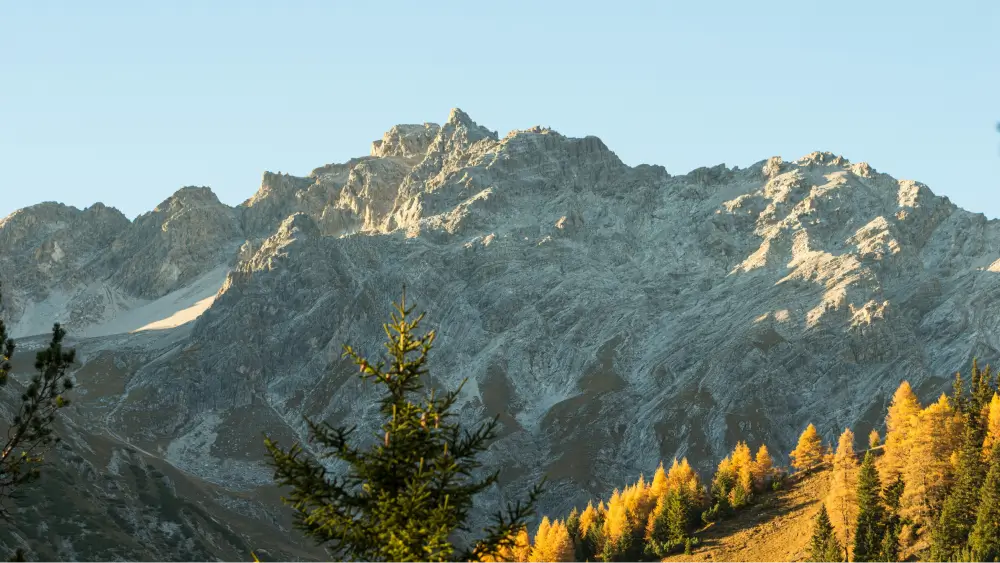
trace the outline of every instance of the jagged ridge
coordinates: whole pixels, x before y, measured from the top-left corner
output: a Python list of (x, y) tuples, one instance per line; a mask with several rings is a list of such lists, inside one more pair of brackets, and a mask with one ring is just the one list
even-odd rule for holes
[[(230, 271), (211, 307), (180, 332), (166, 330), (172, 352), (136, 366), (108, 419), (126, 439), (205, 479), (239, 489), (261, 486), (271, 478), (256, 446), (263, 420), (302, 437), (302, 413), (328, 420), (374, 425), (371, 394), (337, 363), (341, 344), (349, 342), (366, 353), (379, 354), (379, 326), (403, 283), (440, 333), (431, 364), (437, 385), (452, 386), (469, 377), (462, 414), (470, 423), (499, 413), (506, 433), (491, 449), (492, 462), (503, 466), (502, 488), (486, 501), (521, 492), (544, 472), (554, 479), (542, 511), (555, 514), (652, 470), (657, 460), (683, 455), (707, 468), (739, 439), (787, 452), (808, 418), (829, 437), (848, 424), (862, 436), (904, 375), (926, 396), (946, 385), (945, 376), (975, 356), (994, 357), (998, 314), (987, 303), (1000, 286), (996, 276), (998, 223), (959, 209), (918, 182), (900, 181), (830, 153), (813, 153), (791, 163), (773, 157), (741, 170), (720, 165), (673, 177), (660, 166), (627, 167), (596, 137), (575, 139), (538, 127), (498, 136), (455, 109), (444, 125), (396, 126), (374, 143), (369, 156), (315, 169), (307, 178), (266, 173), (257, 195), (233, 209), (198, 190), (179, 193), (139, 221), (125, 226), (109, 246), (119, 261), (95, 258), (92, 280), (112, 279), (114, 289), (135, 300), (175, 294), (218, 267)], [(86, 282), (39, 274), (39, 295)], [(27, 251), (0, 255), (4, 280)], [(14, 303), (36, 303), (40, 299), (20, 288)], [(124, 268), (129, 252), (146, 256)]]

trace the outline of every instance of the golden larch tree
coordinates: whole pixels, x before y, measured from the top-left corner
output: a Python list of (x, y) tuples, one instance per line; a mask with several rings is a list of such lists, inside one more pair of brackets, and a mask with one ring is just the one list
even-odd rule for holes
[(549, 554), (549, 533), (552, 526), (548, 516), (543, 516), (541, 521), (535, 534), (531, 551), (529, 561), (534, 562), (544, 562)]
[(817, 431), (814, 425), (810, 423), (802, 434), (801, 434), (796, 447), (789, 455), (792, 467), (800, 472), (807, 471), (820, 464), (823, 458), (822, 443)]
[(700, 506), (706, 502), (706, 492), (698, 474), (691, 466), (686, 457), (682, 459), (677, 468), (674, 480), (676, 481), (681, 489), (686, 489), (694, 506)]
[(846, 429), (839, 438), (837, 450), (834, 455), (829, 492), (825, 503), (831, 521), (841, 545), (852, 546), (852, 536), (858, 512), (856, 494), (859, 467), (854, 446), (855, 437), (851, 429)]
[(604, 539), (605, 543), (617, 543), (624, 534), (632, 532), (632, 528), (628, 517), (628, 513), (623, 496), (617, 488), (613, 493), (607, 505), (603, 527)]
[(752, 472), (753, 460), (751, 452), (748, 446), (744, 441), (739, 441), (734, 449), (731, 458), (733, 468), (736, 474), (736, 482), (744, 491), (749, 492), (753, 491), (753, 483)]
[(654, 473), (654, 475), (650, 486), (649, 495), (655, 500), (666, 494), (668, 487), (668, 478), (662, 462), (662, 460)]
[(884, 453), (881, 465), (881, 475), (883, 482), (890, 482), (903, 471), (909, 452), (909, 440), (912, 428), (916, 423), (916, 418), (921, 410), (921, 406), (908, 381), (903, 381), (895, 393), (888, 409), (886, 420), (886, 434), (884, 442)]
[(983, 446), (984, 452), (984, 456), (988, 457), (994, 443), (1000, 442), (1000, 396), (995, 392), (988, 406), (986, 415), (987, 425), (987, 431)]
[(686, 457), (679, 462), (675, 459), (667, 476), (667, 491), (672, 490), (685, 490), (693, 495), (692, 499), (701, 497), (701, 485), (699, 476), (690, 465)]
[(638, 482), (626, 488), (622, 495), (624, 504), (626, 508), (626, 512), (633, 523), (644, 522), (648, 515), (655, 505), (656, 499), (650, 496), (650, 486), (646, 484), (644, 477), (640, 475)]
[(869, 449), (873, 449), (879, 447), (881, 444), (881, 438), (879, 432), (874, 429), (869, 433), (868, 441), (868, 445)]
[(601, 515), (596, 507), (589, 501), (587, 507), (581, 513), (579, 519), (578, 537), (581, 538), (581, 541), (585, 540), (598, 523)]
[(530, 538), (526, 527), (522, 527), (514, 536), (513, 545), (501, 547), (501, 548), (496, 556), (484, 556), (479, 560), (488, 563), (523, 563), (528, 562), (531, 555), (532, 548)]
[(529, 559), (530, 562), (555, 562), (572, 561), (574, 557), (574, 551), (572, 541), (565, 523), (559, 520), (551, 523), (546, 516), (542, 518)]
[(754, 459), (751, 472), (752, 476), (754, 489), (758, 491), (763, 491), (766, 487), (768, 482), (771, 478), (773, 471), (773, 462), (766, 445), (762, 444), (759, 448)]
[(902, 471), (905, 487), (901, 502), (903, 515), (927, 526), (935, 524), (954, 475), (955, 465), (953, 459), (961, 444), (963, 431), (962, 417), (955, 410), (948, 397), (942, 394), (939, 400), (920, 411), (906, 441), (909, 450)]

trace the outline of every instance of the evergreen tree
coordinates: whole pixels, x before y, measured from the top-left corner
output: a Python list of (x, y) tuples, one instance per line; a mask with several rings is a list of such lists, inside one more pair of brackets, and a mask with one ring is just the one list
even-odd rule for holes
[(991, 372), (991, 368), (988, 364), (984, 369), (980, 370), (974, 358), (973, 363), (970, 388), (971, 390), (969, 401), (970, 410), (974, 410), (977, 415), (981, 416), (988, 405), (991, 398), (995, 391), (991, 381), (992, 377)]
[(719, 464), (711, 484), (711, 495), (714, 505), (711, 511), (715, 517), (724, 517), (731, 511), (730, 494), (736, 483), (737, 479), (736, 472), (733, 467), (729, 455), (719, 462)]
[(810, 556), (809, 561), (818, 562), (839, 562), (845, 560), (844, 552), (836, 536), (835, 532), (831, 523), (825, 506), (821, 503), (820, 508), (815, 521), (813, 534), (810, 545)]
[[(982, 419), (982, 405), (985, 401), (974, 392), (966, 406), (963, 442), (958, 454), (958, 462), (955, 472), (954, 482), (942, 507), (941, 514), (932, 536), (932, 557), (939, 560), (949, 560), (958, 556), (966, 548), (969, 535), (976, 521), (980, 490), (986, 475), (986, 467), (983, 459), (981, 446), (986, 432), (985, 423)], [(974, 376), (980, 375), (974, 363)], [(973, 390), (977, 387), (977, 380), (973, 379)]]
[(580, 513), (574, 506), (566, 521), (566, 527), (573, 547), (574, 561), (580, 561), (584, 560), (580, 535)]
[[(74, 385), (66, 372), (75, 360), (75, 350), (64, 350), (62, 342), (66, 332), (56, 323), (52, 330), (52, 338), (47, 348), (36, 353), (35, 368), (37, 372), (32, 378), (20, 396), (21, 402), (12, 419), (6, 422), (7, 430), (7, 440), (0, 449), (0, 518), (9, 518), (9, 514), (2, 502), (15, 496), (20, 488), (38, 479), (45, 449), (61, 439), (54, 434), (53, 426), (56, 412), (69, 405), (70, 401), (62, 395)], [(6, 385), (10, 378), (11, 365), (10, 360), (16, 348), (14, 341), (9, 337), (5, 324), (0, 319), (0, 386)]]
[(965, 412), (966, 401), (963, 393), (964, 389), (963, 380), (960, 372), (956, 372), (953, 384), (953, 394), (951, 399), (951, 403), (956, 412), (961, 413)]
[(883, 496), (885, 503), (885, 531), (881, 547), (879, 561), (893, 562), (899, 560), (899, 543), (903, 525), (903, 521), (900, 514), (900, 504), (905, 485), (900, 474), (896, 474), (895, 480), (884, 489)]
[(424, 389), (421, 379), (428, 374), (426, 362), (434, 340), (434, 331), (415, 337), (415, 332), (424, 316), (412, 317), (413, 307), (406, 307), (405, 290), (390, 323), (384, 326), (390, 363), (371, 364), (347, 345), (344, 354), (360, 367), (361, 377), (386, 387), (386, 393), (380, 403), (384, 436), (371, 449), (364, 451), (347, 442), (352, 429), (332, 427), (305, 419), (312, 439), (324, 448), (323, 458), (338, 458), (348, 465), (345, 476), (329, 476), (323, 464), (305, 455), (297, 443), (286, 452), (268, 438), (265, 442), (274, 466), (276, 483), (293, 489), (285, 501), (296, 510), (296, 525), (321, 545), (325, 545), (335, 557), (362, 560), (475, 560), (496, 556), (503, 547), (511, 547), (518, 530), (523, 527), (540, 491), (540, 485), (532, 491), (526, 504), (518, 503), (496, 514), (494, 523), (484, 530), (485, 536), (459, 555), (451, 539), (454, 532), (468, 529), (466, 522), (475, 495), (493, 486), (499, 477), (497, 471), (480, 480), (471, 477), (481, 465), (477, 457), (497, 435), (497, 418), (471, 432), (450, 420), (457, 416), (453, 409), (461, 388), (438, 397), (431, 391), (419, 404), (411, 398)]
[(800, 472), (808, 471), (821, 463), (823, 457), (821, 440), (815, 427), (813, 424), (809, 424), (803, 433), (801, 434), (796, 447), (790, 454), (791, 462), (793, 468)]
[(969, 544), (974, 561), (1000, 561), (1000, 445), (995, 445), (992, 449), (990, 459), (989, 470), (981, 491), (976, 522), (971, 533)]
[(875, 464), (874, 455), (869, 451), (865, 456), (859, 472), (857, 490), (857, 500), (858, 512), (854, 538), (853, 561), (877, 561), (882, 552), (882, 548), (885, 520), (885, 512), (880, 494), (881, 486)]
[(689, 492), (683, 488), (675, 488), (669, 490), (665, 496), (660, 498), (649, 518), (646, 528), (646, 554), (662, 558), (674, 552), (682, 550), (690, 539), (692, 524), (693, 507)]

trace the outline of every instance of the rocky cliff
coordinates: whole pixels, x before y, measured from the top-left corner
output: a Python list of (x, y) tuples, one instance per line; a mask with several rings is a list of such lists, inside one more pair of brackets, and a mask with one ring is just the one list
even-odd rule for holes
[[(397, 125), (372, 145), (370, 156), (318, 168), (305, 177), (265, 173), (259, 192), (238, 207), (227, 207), (205, 188), (185, 188), (133, 223), (101, 204), (82, 211), (52, 203), (21, 210), (0, 222), (0, 279), (5, 283), (6, 315), (21, 336), (43, 332), (56, 319), (68, 325), (83, 362), (76, 379), (95, 407), (79, 406), (68, 416), (85, 431), (230, 495), (272, 491), (259, 433), (266, 430), (286, 444), (305, 435), (301, 415), (366, 427), (376, 424), (373, 395), (338, 358), (344, 342), (371, 356), (381, 353), (381, 325), (403, 285), (440, 334), (431, 361), (434, 386), (451, 387), (468, 378), (461, 413), (470, 424), (498, 414), (505, 429), (490, 451), (487, 466), (502, 469), (502, 486), (482, 499), (485, 512), (497, 501), (523, 492), (545, 473), (552, 482), (541, 509), (556, 514), (652, 471), (660, 460), (685, 455), (706, 471), (740, 439), (786, 453), (809, 421), (830, 439), (847, 425), (863, 436), (878, 420), (898, 382), (906, 377), (926, 400), (947, 387), (948, 376), (973, 358), (996, 361), (1000, 322), (1000, 223), (958, 208), (917, 181), (899, 180), (831, 153), (816, 152), (789, 163), (775, 156), (742, 169), (720, 165), (673, 177), (662, 166), (627, 166), (596, 137), (570, 138), (540, 126), (499, 136), (455, 109), (444, 124)], [(89, 379), (95, 361), (120, 366), (99, 383)]]

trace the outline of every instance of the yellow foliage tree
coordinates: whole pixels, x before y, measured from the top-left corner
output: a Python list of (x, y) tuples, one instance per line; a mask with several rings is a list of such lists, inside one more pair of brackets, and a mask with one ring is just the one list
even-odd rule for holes
[(736, 475), (738, 485), (742, 487), (744, 491), (749, 492), (753, 490), (753, 480), (752, 476), (753, 460), (751, 452), (748, 446), (744, 441), (739, 441), (735, 447), (731, 457), (732, 465)]
[(616, 543), (623, 535), (632, 531), (624, 498), (620, 491), (616, 489), (608, 503), (604, 520), (603, 530), (605, 542)]
[(1000, 396), (995, 392), (987, 409), (986, 421), (987, 419), (987, 434), (985, 438), (983, 447), (984, 451), (984, 455), (988, 455), (991, 450), (993, 445), (1000, 441)]
[(534, 543), (528, 561), (533, 562), (559, 562), (572, 561), (574, 557), (574, 551), (572, 541), (565, 523), (559, 520), (551, 524), (547, 517), (543, 517), (536, 534)]
[(814, 425), (810, 423), (802, 434), (801, 434), (796, 447), (790, 454), (791, 462), (792, 467), (798, 471), (806, 471), (820, 464), (822, 461), (823, 456), (821, 440)]
[(625, 504), (626, 512), (632, 522), (645, 522), (648, 515), (655, 505), (656, 499), (650, 496), (650, 487), (646, 483), (643, 476), (640, 475), (638, 482), (626, 488), (622, 495), (622, 500)]
[[(704, 496), (704, 492), (699, 476), (693, 469), (685, 457), (679, 463), (675, 458), (666, 479), (666, 487), (663, 494), (671, 490), (685, 490), (690, 494), (690, 498), (697, 504), (703, 500)], [(657, 499), (663, 495), (657, 495)]]
[(666, 495), (664, 495), (659, 497), (653, 509), (647, 518), (644, 534), (644, 539), (648, 542), (653, 536), (655, 529), (655, 523), (657, 518), (665, 512), (666, 508)]
[(906, 464), (906, 459), (909, 453), (909, 439), (912, 427), (916, 424), (916, 416), (921, 412), (921, 406), (908, 381), (903, 381), (895, 393), (888, 409), (886, 420), (886, 434), (884, 444), (884, 453), (881, 466), (882, 482), (891, 482), (901, 473)]
[(839, 439), (838, 446), (834, 456), (829, 493), (826, 499), (826, 508), (841, 545), (850, 547), (858, 511), (856, 495), (859, 467), (854, 446), (855, 437), (851, 429), (845, 429)]
[(481, 561), (493, 563), (508, 562), (512, 562), (523, 563), (528, 562), (532, 552), (532, 548), (527, 528), (522, 527), (514, 538), (514, 546), (501, 548), (496, 557), (482, 557)]
[(598, 511), (590, 501), (580, 516), (579, 521), (579, 537), (585, 538), (596, 523), (599, 517)]
[(881, 445), (881, 438), (877, 430), (873, 429), (869, 435), (868, 447), (871, 449), (876, 448)]
[(654, 473), (654, 475), (650, 487), (649, 494), (654, 499), (658, 499), (664, 495), (665, 495), (668, 489), (668, 478), (662, 462), (662, 460)]
[(753, 462), (751, 471), (754, 489), (758, 491), (763, 491), (766, 487), (772, 475), (773, 469), (773, 461), (766, 446), (762, 444), (759, 448), (756, 454)]
[(904, 444), (909, 449), (901, 472), (905, 485), (902, 501), (902, 514), (928, 526), (935, 523), (953, 477), (955, 467), (953, 459), (962, 442), (963, 426), (961, 416), (956, 412), (948, 398), (942, 394), (939, 400), (919, 412)]

